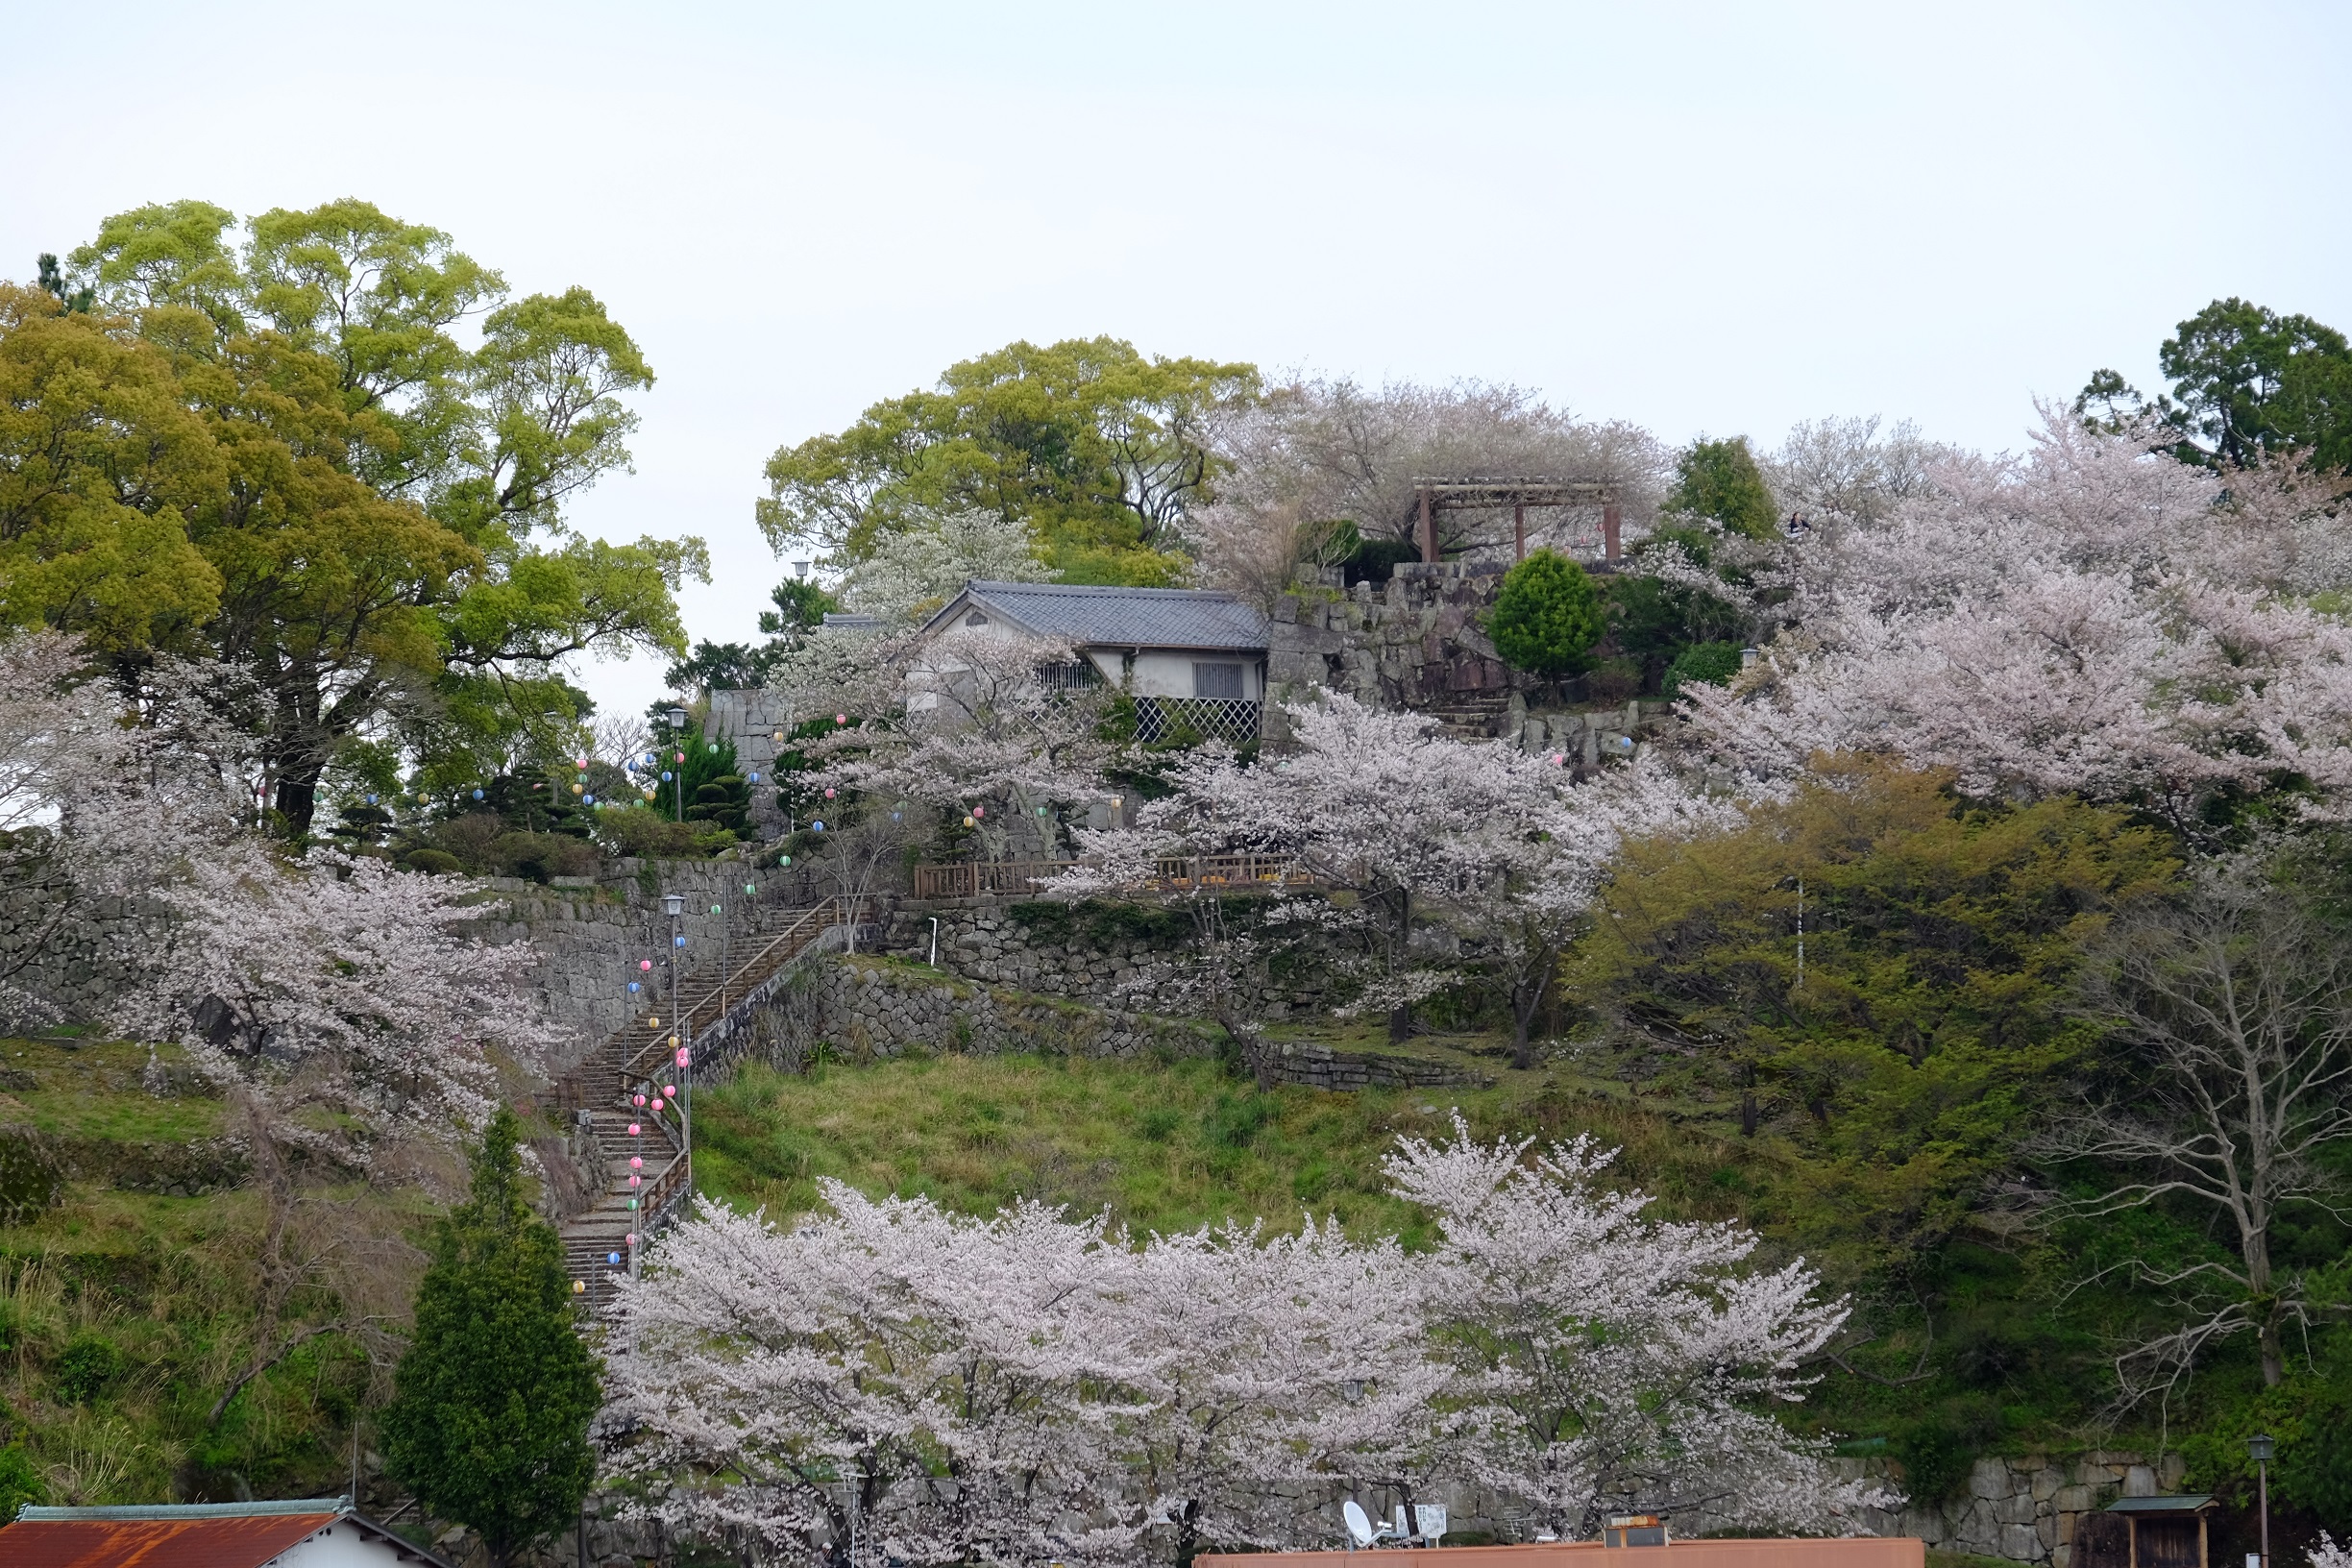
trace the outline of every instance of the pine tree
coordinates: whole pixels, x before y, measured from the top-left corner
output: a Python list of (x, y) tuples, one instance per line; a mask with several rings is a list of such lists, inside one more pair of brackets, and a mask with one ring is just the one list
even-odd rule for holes
[(596, 1468), (586, 1427), (600, 1399), (599, 1366), (576, 1333), (557, 1235), (533, 1214), (522, 1194), (517, 1122), (503, 1108), (492, 1118), (475, 1159), (471, 1196), (437, 1226), (433, 1258), (416, 1295), (414, 1338), (397, 1372), (395, 1395), (380, 1423), (391, 1473), (431, 1512), (474, 1529), (498, 1563), (575, 1522)]

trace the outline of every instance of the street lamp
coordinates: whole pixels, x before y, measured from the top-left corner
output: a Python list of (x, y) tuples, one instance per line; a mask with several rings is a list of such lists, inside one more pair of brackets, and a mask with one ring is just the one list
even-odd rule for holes
[(796, 580), (805, 581), (812, 563), (807, 559), (796, 559), (793, 564)]
[(683, 822), (683, 730), (687, 721), (685, 709), (674, 707), (668, 711), (667, 717), (673, 732), (673, 749), (675, 786), (676, 821)]
[(2260, 1516), (2260, 1556), (2249, 1568), (2269, 1568), (2266, 1467), (2275, 1453), (2275, 1440), (2266, 1433), (2258, 1433), (2247, 1439), (2249, 1456), (2257, 1462)]

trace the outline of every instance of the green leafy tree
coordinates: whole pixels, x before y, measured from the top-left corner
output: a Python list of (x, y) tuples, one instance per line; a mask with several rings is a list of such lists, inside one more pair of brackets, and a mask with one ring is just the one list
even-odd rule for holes
[(2183, 456), (2243, 467), (2270, 453), (2308, 453), (2326, 467), (2341, 468), (2352, 462), (2352, 352), (2343, 333), (2300, 314), (2284, 315), (2237, 298), (2215, 301), (2183, 323), (2159, 350), (2159, 367), (2173, 383), (2173, 398), (2162, 402), (2167, 421), (2186, 436)]
[(1101, 337), (1038, 347), (1024, 341), (949, 367), (936, 386), (873, 404), (850, 429), (778, 450), (767, 467), (770, 495), (758, 503), (758, 522), (775, 550), (814, 546), (845, 565), (866, 559), (877, 538), (920, 517), (978, 508), (1028, 524), (1067, 580), (1163, 583), (1177, 567), (1175, 529), (1191, 507), (1212, 495), (1220, 465), (1209, 442), (1213, 419), (1260, 396), (1256, 368), (1191, 358), (1145, 357), (1124, 341)]
[[(621, 400), (652, 382), (642, 355), (585, 289), (508, 301), (504, 282), (434, 230), (344, 200), (254, 217), (239, 243), (231, 212), (201, 201), (151, 206), (110, 217), (68, 263), (96, 300), (92, 313), (0, 311), (0, 366), (19, 360), (13, 425), (0, 427), (0, 477), (33, 468), (28, 527), (0, 540), (30, 570), (10, 581), (9, 614), (88, 631), (135, 664), (152, 649), (210, 652), (243, 668), (260, 688), (248, 723), (286, 831), (307, 832), (326, 772), (351, 744), (395, 738), (423, 757), (427, 773), (481, 776), (483, 738), (497, 747), (561, 698), (556, 662), (588, 649), (686, 651), (674, 594), (687, 576), (708, 576), (698, 539), (610, 544), (566, 531), (563, 503), (626, 460), (634, 416)], [(480, 345), (459, 343), (457, 324), (482, 315)]]
[(1664, 510), (1717, 522), (1728, 532), (1759, 540), (1773, 538), (1778, 530), (1778, 507), (1750, 450), (1746, 437), (1697, 441), (1677, 455), (1677, 482), (1664, 501)]
[(1501, 657), (1516, 668), (1555, 679), (1587, 668), (1589, 652), (1605, 630), (1599, 598), (1590, 577), (1577, 562), (1549, 549), (1536, 551), (1513, 566), (1504, 578), (1486, 626)]
[(1678, 651), (1666, 672), (1662, 686), (1663, 693), (1670, 698), (1678, 696), (1686, 685), (1696, 683), (1727, 685), (1743, 667), (1743, 653), (1740, 646), (1727, 642), (1688, 644)]
[(478, 1533), (497, 1564), (574, 1523), (596, 1471), (586, 1425), (601, 1400), (598, 1365), (578, 1336), (558, 1237), (532, 1211), (523, 1194), (516, 1119), (502, 1108), (493, 1116), (475, 1158), (471, 1196), (437, 1225), (433, 1261), (418, 1288), (415, 1337), (397, 1370), (395, 1397), (382, 1412), (380, 1427), (390, 1472), (435, 1515), (463, 1523)]
[(1773, 1188), (1759, 1199), (1778, 1234), (1847, 1280), (1905, 1271), (1948, 1236), (2043, 1116), (2059, 1077), (2085, 1059), (2097, 1035), (2071, 1005), (2088, 946), (2115, 914), (2165, 887), (2173, 869), (2161, 838), (2119, 814), (2062, 798), (2012, 809), (1964, 805), (1940, 777), (1876, 759), (1825, 759), (1804, 788), (1735, 831), (1631, 846), (1616, 869), (1590, 934), (1570, 959), (1569, 987), (1643, 1035), (1687, 1048), (1693, 1096), (1739, 1108), (1740, 1131), (1772, 1145)]

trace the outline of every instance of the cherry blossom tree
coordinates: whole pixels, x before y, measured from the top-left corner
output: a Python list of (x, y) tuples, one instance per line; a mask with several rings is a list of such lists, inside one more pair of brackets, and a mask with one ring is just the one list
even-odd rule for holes
[(1295, 1237), (1237, 1225), (1153, 1238), (1133, 1261), (1114, 1303), (1135, 1356), (1126, 1374), (1117, 1458), (1137, 1479), (1178, 1563), (1188, 1563), (1205, 1547), (1292, 1542), (1301, 1521), (1276, 1489), (1281, 1482), (1427, 1483), (1438, 1454), (1447, 1369), (1425, 1354), (1421, 1305), (1429, 1272), (1389, 1238), (1356, 1245), (1336, 1225), (1309, 1218)]
[(2322, 489), (2285, 468), (2233, 476), (2226, 493), (2216, 476), (2150, 453), (2138, 433), (2102, 434), (2053, 406), (2023, 455), (1948, 458), (1927, 465), (1932, 486), (1899, 500), (1887, 523), (1827, 530), (1789, 543), (1774, 577), (1790, 626), (1749, 678), (1685, 693), (1699, 748), (1767, 784), (1794, 776), (1815, 751), (1890, 750), (1920, 766), (1950, 767), (1970, 794), (2033, 796), (2067, 793), (2143, 805), (2196, 838), (2216, 798), (2279, 794), (2307, 814), (2339, 819), (2352, 806), (2352, 629), (2312, 599), (2352, 583), (2352, 565)]
[(665, 1237), (647, 1274), (621, 1282), (608, 1361), (612, 1402), (602, 1426), (618, 1471), (649, 1489), (644, 1510), (687, 1530), (747, 1531), (786, 1561), (815, 1562), (856, 1538), (875, 1543), (888, 1558), (916, 1563), (963, 1563), (984, 1554), (1020, 1560), (1125, 1561), (1140, 1526), (1112, 1456), (1116, 1403), (1101, 1397), (1129, 1362), (1106, 1296), (1124, 1268), (1125, 1252), (1099, 1218), (1074, 1222), (1029, 1203), (984, 1221), (953, 1215), (925, 1199), (871, 1200), (831, 1180), (821, 1185), (826, 1211), (786, 1229), (709, 1204)]
[(1648, 1221), (1642, 1193), (1605, 1190), (1600, 1180), (1612, 1157), (1581, 1138), (1529, 1156), (1533, 1139), (1477, 1145), (1458, 1115), (1450, 1142), (1405, 1138), (1384, 1164), (1395, 1191), (1434, 1213), (1442, 1238), (1433, 1258), (1428, 1313), (1434, 1351), (1456, 1370), (1455, 1397), (1466, 1405), (1464, 1460), (1472, 1480), (1526, 1501), (1553, 1530), (1587, 1537), (1615, 1507), (1673, 1510), (1737, 1527), (1853, 1531), (1855, 1509), (1890, 1505), (1892, 1497), (1836, 1478), (1823, 1450), (1794, 1438), (1759, 1408), (1802, 1397), (1802, 1362), (1827, 1344), (1847, 1316), (1846, 1303), (1817, 1300), (1817, 1276), (1800, 1261), (1766, 1272), (1744, 1268), (1757, 1239), (1737, 1227)]
[(2352, 1568), (2352, 1550), (2339, 1545), (2328, 1531), (2321, 1531), (2318, 1542), (2309, 1553), (2311, 1568)]

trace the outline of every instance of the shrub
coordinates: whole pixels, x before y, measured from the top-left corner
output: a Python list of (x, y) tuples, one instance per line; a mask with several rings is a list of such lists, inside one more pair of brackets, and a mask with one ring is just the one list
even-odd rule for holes
[(1725, 685), (1737, 674), (1743, 666), (1742, 649), (1730, 642), (1693, 643), (1678, 653), (1665, 674), (1662, 690), (1668, 698), (1677, 696), (1684, 685), (1692, 683)]
[(1420, 559), (1420, 550), (1416, 542), (1410, 539), (1390, 536), (1362, 539), (1343, 561), (1343, 580), (1349, 587), (1360, 582), (1379, 584), (1389, 581), (1397, 565)]
[(465, 868), (456, 856), (445, 850), (436, 848), (421, 848), (410, 852), (403, 858), (407, 870), (431, 874), (452, 874), (463, 872)]
[(60, 1355), (54, 1368), (56, 1384), (60, 1397), (69, 1403), (86, 1405), (101, 1394), (128, 1369), (124, 1356), (112, 1342), (95, 1335), (82, 1335), (71, 1341)]
[(1664, 502), (1665, 511), (1718, 521), (1727, 531), (1757, 539), (1772, 539), (1778, 529), (1778, 509), (1743, 436), (1718, 441), (1699, 440), (1677, 456), (1677, 484)]
[(31, 1458), (20, 1444), (11, 1444), (0, 1450), (0, 1521), (13, 1520), (21, 1505), (44, 1503), (47, 1494), (39, 1474)]
[(1603, 706), (1621, 703), (1636, 696), (1643, 686), (1641, 662), (1628, 657), (1604, 661), (1584, 677), (1585, 694), (1590, 702)]
[(1966, 1484), (1976, 1456), (1998, 1440), (2001, 1425), (1999, 1403), (1988, 1394), (1967, 1394), (1950, 1399), (1925, 1415), (1903, 1426), (1889, 1445), (1889, 1453), (1901, 1465), (1906, 1490), (1914, 1507), (1931, 1507), (1958, 1494)]
[(600, 863), (595, 845), (566, 834), (551, 832), (517, 832), (500, 837), (491, 847), (493, 862), (504, 872), (545, 884), (552, 876), (593, 875)]
[(1552, 678), (1577, 674), (1589, 666), (1588, 653), (1604, 633), (1604, 623), (1597, 593), (1589, 576), (1578, 563), (1548, 549), (1537, 551), (1517, 564), (1505, 576), (1486, 625), (1501, 657), (1516, 668)]
[(696, 834), (702, 824), (677, 822), (641, 805), (599, 813), (597, 821), (598, 837), (618, 855), (645, 858), (685, 858), (696, 854)]

